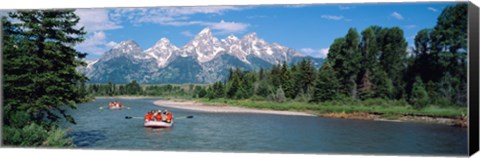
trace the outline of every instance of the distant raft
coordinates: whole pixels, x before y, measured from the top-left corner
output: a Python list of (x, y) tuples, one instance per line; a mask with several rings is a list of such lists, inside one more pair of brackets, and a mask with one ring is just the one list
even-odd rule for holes
[(144, 123), (145, 128), (146, 127), (153, 128), (169, 128), (173, 126), (173, 121), (172, 119), (171, 123), (169, 123), (161, 121), (148, 121)]

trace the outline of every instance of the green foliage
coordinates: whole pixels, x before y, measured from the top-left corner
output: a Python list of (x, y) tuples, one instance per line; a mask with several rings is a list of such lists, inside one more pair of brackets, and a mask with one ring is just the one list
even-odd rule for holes
[(412, 89), (415, 81), (412, 76), (420, 76), (423, 81), (428, 81), (427, 90), (432, 101), (436, 104), (457, 104), (466, 106), (466, 84), (467, 62), (466, 58), (467, 42), (467, 11), (468, 5), (465, 3), (458, 3), (458, 4), (446, 7), (438, 17), (436, 26), (432, 29), (424, 29), (418, 32), (415, 38), (415, 43), (416, 49), (409, 65), (408, 71), (405, 79), (407, 83), (406, 90)]
[(273, 93), (268, 96), (268, 100), (280, 103), (282, 103), (286, 101), (285, 93), (282, 87), (281, 87), (277, 89), (276, 93)]
[[(82, 74), (76, 71), (77, 67), (87, 64), (81, 60), (87, 54), (79, 52), (74, 49), (75, 45), (83, 41), (86, 33), (83, 28), (76, 27), (80, 19), (74, 14), (74, 10), (32, 10), (28, 11), (17, 11), (9, 14), (9, 19), (2, 18), (3, 55), (3, 72), (4, 90), (3, 119), (4, 131), (3, 144), (8, 145), (31, 146), (46, 146), (45, 140), (51, 136), (53, 141), (54, 127), (59, 119), (64, 118), (71, 123), (75, 123), (74, 119), (65, 112), (65, 107), (76, 108), (75, 104), (84, 100), (86, 96), (84, 84), (87, 78)], [(13, 24), (9, 21), (18, 21)], [(59, 142), (64, 138), (58, 138)]]
[(460, 116), (468, 110), (464, 107), (446, 107), (428, 106), (422, 109), (415, 109), (408, 106), (408, 103), (403, 100), (390, 100), (380, 99), (376, 99), (368, 99), (363, 101), (347, 99), (343, 100), (335, 100), (323, 102), (317, 104), (313, 104), (302, 102), (296, 102), (288, 101), (281, 103), (269, 101), (238, 100), (222, 99), (204, 100), (200, 100), (201, 102), (210, 103), (227, 103), (230, 105), (250, 108), (265, 109), (279, 110), (302, 111), (308, 111), (316, 114), (329, 113), (340, 113), (367, 112), (367, 113), (371, 112), (384, 113), (384, 115), (420, 114), (423, 114), (439, 116), (446, 116), (451, 117)]
[(337, 78), (335, 72), (330, 65), (331, 64), (325, 63), (321, 68), (319, 72), (317, 81), (314, 94), (312, 99), (311, 102), (319, 102), (333, 100), (337, 99), (339, 94), (340, 94), (340, 83)]
[(58, 128), (54, 128), (56, 129), (51, 130), (48, 132), (48, 136), (44, 142), (43, 146), (52, 147), (74, 147), (73, 140), (73, 138), (68, 138), (66, 137), (67, 133), (66, 131)]
[(142, 89), (138, 83), (137, 84), (136, 80), (133, 80), (133, 81), (125, 86), (126, 94), (131, 95), (138, 95), (142, 94)]
[(420, 77), (416, 77), (416, 81), (413, 86), (412, 92), (410, 98), (410, 102), (415, 108), (420, 109), (426, 107), (429, 103), (429, 98), (428, 94)]
[[(53, 11), (21, 11), (9, 14), (11, 18), (23, 22), (12, 24), (5, 19), (1, 22), (5, 24), (4, 33), (5, 46), (3, 59), (4, 63), (5, 115), (8, 116), (18, 110), (26, 111), (29, 115), (38, 116), (32, 119), (38, 123), (43, 121), (43, 116), (54, 122), (61, 118), (54, 111), (58, 112), (63, 116), (68, 116), (61, 107), (67, 105), (72, 108), (75, 108), (75, 102), (79, 102), (83, 97), (80, 93), (76, 84), (86, 81), (86, 77), (75, 70), (77, 66), (86, 64), (80, 60), (86, 55), (76, 51), (73, 46), (82, 41), (85, 33), (82, 28), (78, 29), (73, 27), (78, 23), (79, 18), (74, 14), (73, 10), (55, 10)], [(10, 120), (4, 118), (4, 123), (10, 126)]]
[(73, 142), (71, 138), (66, 138), (66, 132), (63, 130), (55, 127), (51, 129), (47, 129), (46, 127), (33, 123), (28, 125), (27, 125), (22, 128), (15, 128), (8, 126), (4, 126), (3, 131), (3, 137), (4, 145), (16, 145), (25, 147), (36, 146), (61, 147), (73, 147)]
[(207, 94), (207, 92), (205, 88), (201, 88), (198, 93), (198, 97), (201, 98), (205, 97)]

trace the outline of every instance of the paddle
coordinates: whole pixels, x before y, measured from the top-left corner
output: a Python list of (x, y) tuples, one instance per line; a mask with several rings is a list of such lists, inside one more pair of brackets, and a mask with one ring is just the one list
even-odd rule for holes
[[(129, 107), (123, 106), (125, 107), (120, 108), (122, 109), (126, 109), (129, 110), (131, 108)], [(102, 107), (99, 107), (100, 110), (102, 110), (106, 107), (100, 106)], [(107, 106), (106, 108), (108, 108)]]
[(182, 119), (189, 119), (195, 117), (192, 115), (190, 116), (174, 117), (173, 119), (175, 120)]
[[(192, 114), (191, 116), (187, 116), (175, 117), (174, 120), (183, 119), (189, 119), (194, 117)], [(143, 119), (143, 117), (139, 117), (129, 116), (125, 116), (125, 119)]]
[(144, 117), (135, 117), (129, 116), (125, 116), (125, 119), (144, 119)]

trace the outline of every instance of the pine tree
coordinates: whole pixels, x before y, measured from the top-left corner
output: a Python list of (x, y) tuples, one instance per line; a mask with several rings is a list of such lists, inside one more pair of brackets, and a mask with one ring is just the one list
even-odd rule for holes
[(374, 91), (374, 96), (378, 98), (390, 99), (394, 99), (393, 98), (394, 89), (392, 81), (390, 78), (389, 79), (386, 72), (382, 70), (375, 70), (374, 79), (374, 86), (375, 84)]
[(296, 86), (300, 86), (301, 89), (300, 90), (306, 93), (310, 93), (311, 94), (315, 83), (316, 78), (315, 74), (316, 75), (315, 69), (311, 61), (307, 59), (303, 59), (299, 64), (299, 74), (297, 74), (301, 76), (297, 76), (298, 81), (297, 82), (298, 85)]
[(340, 83), (337, 78), (336, 73), (327, 61), (321, 68), (318, 74), (317, 82), (315, 86), (315, 90), (312, 98), (309, 102), (319, 102), (333, 100), (337, 99), (340, 94)]
[[(86, 81), (85, 76), (76, 71), (76, 66), (85, 65), (80, 59), (85, 57), (86, 54), (78, 52), (72, 47), (82, 41), (84, 33), (83, 28), (77, 29), (75, 27), (79, 20), (72, 10), (56, 10), (54, 11), (21, 11), (11, 14), (11, 18), (21, 21), (22, 22), (9, 25), (16, 31), (10, 31), (10, 36), (16, 40), (14, 43), (5, 42), (5, 48), (12, 47), (14, 49), (5, 49), (4, 54), (4, 79), (6, 92), (5, 92), (7, 115), (10, 111), (23, 110), (36, 117), (34, 118), (36, 122), (41, 122), (44, 116), (55, 122), (60, 117), (51, 110), (60, 112), (60, 114), (72, 122), (74, 122), (70, 115), (67, 115), (64, 110), (59, 106), (66, 105), (75, 109), (75, 103), (80, 101), (81, 95), (76, 84)], [(8, 125), (10, 121), (6, 120), (3, 122)], [(19, 107), (20, 103), (24, 103), (24, 107)]]
[(290, 98), (294, 98), (296, 94), (295, 95), (294, 82), (293, 76), (291, 71), (288, 67), (287, 63), (284, 61), (281, 67), (279, 79), (280, 79), (281, 86), (284, 87), (285, 95), (286, 97)]
[(230, 98), (234, 98), (235, 96), (235, 95), (240, 88), (241, 84), (241, 77), (242, 73), (241, 73), (240, 69), (236, 69), (231, 72), (233, 74), (230, 74), (231, 78), (231, 80), (229, 80), (228, 84), (227, 97)]
[(403, 34), (403, 30), (397, 27), (392, 27), (394, 28), (386, 29), (380, 34), (382, 43), (380, 50), (382, 52), (380, 55), (380, 63), (389, 78), (392, 82), (394, 87), (394, 97), (399, 100), (404, 94), (404, 86), (403, 77), (405, 70), (407, 51), (406, 52), (407, 44)]
[(426, 107), (429, 103), (429, 98), (428, 94), (420, 77), (416, 77), (416, 82), (414, 83), (410, 98), (410, 102), (415, 108), (420, 109)]
[[(66, 113), (65, 106), (72, 108), (76, 108), (76, 103), (80, 102), (85, 96), (78, 85), (85, 82), (86, 77), (80, 73), (76, 71), (76, 67), (87, 64), (80, 60), (86, 56), (86, 54), (78, 52), (74, 48), (75, 45), (82, 41), (85, 34), (83, 28), (76, 28), (79, 18), (75, 15), (73, 10), (54, 10), (46, 11), (37, 10), (33, 11), (20, 11), (8, 14), (11, 19), (2, 18), (4, 47), (3, 48), (4, 98), (3, 115), (4, 135), (23, 135), (27, 136), (29, 132), (45, 130), (47, 135), (36, 135), (38, 139), (30, 140), (26, 137), (18, 136), (16, 140), (3, 138), (6, 145), (19, 145), (28, 141), (32, 141), (30, 145), (50, 145), (41, 143), (49, 138), (49, 132), (57, 131), (56, 124), (60, 118), (64, 118), (71, 123), (75, 123), (73, 117)], [(18, 117), (22, 115), (26, 121), (22, 124), (16, 125)], [(8, 21), (12, 20), (19, 21), (13, 24)], [(58, 144), (62, 141), (58, 139)]]
[(371, 75), (370, 71), (367, 70), (362, 77), (360, 82), (359, 89), (359, 96), (361, 99), (365, 99), (372, 98), (373, 96), (373, 91), (374, 87), (373, 83), (371, 81)]

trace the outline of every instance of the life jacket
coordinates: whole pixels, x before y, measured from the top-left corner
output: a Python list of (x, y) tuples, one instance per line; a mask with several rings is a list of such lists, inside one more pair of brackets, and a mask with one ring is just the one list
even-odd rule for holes
[(155, 116), (156, 121), (161, 121), (162, 119), (162, 114), (161, 113), (157, 113)]
[(153, 119), (153, 113), (149, 112), (145, 115), (144, 119), (146, 123), (148, 121), (149, 121)]
[(173, 114), (171, 112), (167, 112), (167, 119), (166, 117), (167, 122), (171, 122), (171, 121), (173, 118)]

